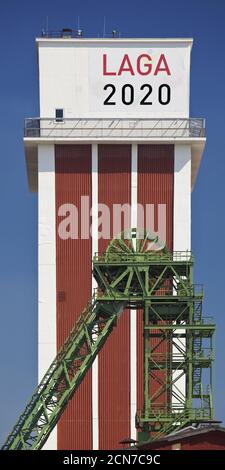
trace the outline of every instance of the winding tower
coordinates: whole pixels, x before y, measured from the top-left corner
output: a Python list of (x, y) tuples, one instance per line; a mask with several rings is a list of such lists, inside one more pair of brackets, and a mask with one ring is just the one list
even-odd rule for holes
[[(202, 373), (211, 363), (212, 356), (202, 353), (203, 344), (210, 339), (213, 328), (204, 323), (202, 315), (202, 291), (197, 291), (193, 284), (193, 257), (191, 253), (191, 191), (194, 187), (205, 142), (205, 122), (203, 118), (191, 118), (189, 112), (190, 59), (192, 39), (86, 38), (75, 31), (65, 29), (61, 31), (45, 32), (36, 41), (38, 56), (40, 116), (25, 120), (24, 140), (29, 189), (38, 193), (38, 271), (39, 275), (38, 348), (39, 382), (60, 350), (88, 300), (100, 284), (105, 302), (112, 289), (126, 306), (106, 344), (97, 357), (45, 443), (45, 449), (118, 449), (125, 438), (140, 439), (166, 432), (175, 424), (200, 418), (209, 419), (212, 415), (211, 392), (205, 389)], [(165, 242), (168, 252), (145, 261), (145, 244), (140, 255), (139, 243), (129, 231), (131, 227), (144, 233), (155, 233)], [(117, 243), (117, 234), (128, 232), (135, 243), (133, 261), (121, 258), (121, 267), (107, 267)], [(129, 242), (121, 242), (120, 249), (127, 251)], [(133, 300), (129, 302), (130, 289), (133, 289)], [(102, 253), (108, 253), (107, 257), (101, 262)]]

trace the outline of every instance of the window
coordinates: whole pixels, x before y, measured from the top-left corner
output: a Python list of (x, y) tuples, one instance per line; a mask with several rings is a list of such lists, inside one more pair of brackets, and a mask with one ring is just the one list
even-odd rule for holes
[(59, 108), (56, 108), (55, 111), (55, 121), (58, 122), (63, 122), (64, 118), (64, 114), (63, 109)]

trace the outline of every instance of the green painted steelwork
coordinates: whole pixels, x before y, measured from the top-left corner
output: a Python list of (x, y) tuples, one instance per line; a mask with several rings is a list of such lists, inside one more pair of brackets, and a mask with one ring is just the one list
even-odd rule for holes
[[(215, 326), (211, 318), (207, 319), (202, 316), (203, 287), (193, 284), (193, 272), (194, 258), (190, 252), (179, 252), (169, 253), (162, 243), (145, 233), (138, 238), (135, 231), (127, 231), (120, 234), (120, 239), (114, 239), (110, 244), (106, 254), (101, 256), (95, 255), (94, 262), (94, 275), (101, 288), (101, 300), (107, 302), (113, 294), (114, 299), (126, 302), (126, 306), (132, 309), (141, 309), (143, 318), (143, 382), (144, 393), (142, 410), (137, 411), (136, 424), (140, 441), (150, 437), (155, 439), (188, 423), (206, 422), (212, 420), (213, 416), (212, 398), (211, 398), (212, 380), (211, 368), (213, 359), (212, 338)], [(153, 240), (157, 246), (158, 251), (152, 250)]]
[(45, 375), (20, 418), (11, 432), (2, 448), (4, 450), (37, 450), (42, 448), (52, 430), (57, 423), (67, 404), (79, 386), (85, 375), (91, 366), (97, 354), (104, 344), (116, 323), (118, 316), (124, 308), (123, 304), (117, 302), (103, 303), (93, 298), (78, 320), (66, 341)]
[[(178, 253), (169, 253), (164, 244), (144, 231), (141, 235), (130, 229), (111, 241), (106, 252), (102, 256), (95, 255), (93, 262), (93, 273), (98, 285), (97, 292), (83, 313), (47, 372), (2, 448), (3, 449), (41, 449), (49, 435), (107, 339), (123, 309), (142, 309), (137, 313), (143, 317), (144, 391), (142, 410), (137, 411), (136, 424), (140, 441), (157, 438), (187, 424), (208, 421), (213, 419), (211, 371), (207, 387), (203, 376), (206, 371), (210, 371), (213, 359), (212, 338), (215, 326), (211, 319), (207, 322), (202, 315), (203, 288), (193, 284), (193, 257), (190, 252)], [(183, 378), (183, 391), (179, 384)]]

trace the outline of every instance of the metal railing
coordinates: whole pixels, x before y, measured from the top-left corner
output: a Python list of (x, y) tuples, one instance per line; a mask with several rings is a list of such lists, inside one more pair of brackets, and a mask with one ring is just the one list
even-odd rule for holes
[(211, 325), (215, 323), (214, 318), (213, 316), (204, 316), (203, 318), (202, 316), (201, 322), (202, 324), (207, 325)]
[(186, 418), (189, 421), (197, 422), (198, 420), (207, 419), (210, 417), (210, 408), (188, 408), (182, 404), (179, 407), (179, 404), (172, 405), (170, 409), (161, 403), (155, 403), (153, 408), (149, 409), (146, 416), (142, 410), (137, 412), (137, 416), (143, 421), (153, 420), (156, 419), (156, 420), (160, 418), (165, 420), (173, 418), (174, 422), (170, 424), (176, 425), (176, 420), (180, 421), (182, 418)]
[(55, 30), (51, 31), (47, 30), (42, 30), (41, 35), (42, 38), (58, 39), (59, 38), (65, 39), (72, 38), (79, 38), (83, 37), (84, 33), (85, 32), (81, 29), (77, 29), (65, 28), (61, 30)]
[[(105, 252), (101, 254), (97, 252), (94, 253), (94, 259), (93, 257), (94, 262), (110, 263), (111, 264), (121, 262), (128, 262), (132, 261), (133, 263), (142, 261), (143, 263), (156, 261), (161, 264), (161, 263), (174, 262), (185, 262), (194, 263), (194, 257), (191, 251), (178, 251), (170, 252), (166, 253), (153, 250), (149, 252), (132, 252), (128, 253), (124, 252), (120, 252), (116, 253), (112, 252)], [(195, 286), (199, 286), (196, 283)]]
[(134, 138), (138, 139), (159, 138), (165, 139), (176, 138), (200, 138), (205, 136), (205, 121), (203, 118), (177, 119), (131, 119), (89, 118), (85, 119), (69, 118), (58, 123), (54, 118), (25, 118), (24, 137), (37, 138), (57, 138), (74, 139), (100, 139), (105, 138), (109, 139)]
[(209, 348), (204, 347), (198, 352), (194, 353), (193, 358), (194, 361), (206, 361), (210, 360), (210, 361), (215, 359), (215, 354), (213, 349), (209, 347)]
[[(85, 36), (85, 32), (83, 29), (79, 28), (75, 29), (68, 28), (64, 28), (60, 30), (42, 30), (41, 33), (41, 38), (59, 39), (59, 38), (63, 39), (74, 38), (82, 38)], [(121, 33), (115, 30), (114, 30), (109, 34), (105, 34), (102, 37), (98, 35), (99, 36), (95, 39), (102, 39), (103, 41), (107, 39), (120, 39), (121, 37)], [(90, 39), (92, 38), (88, 38), (86, 39)]]
[[(182, 353), (182, 351), (176, 352), (172, 352), (172, 353), (167, 351), (163, 352), (152, 352), (149, 358), (149, 363), (153, 362), (159, 364), (168, 362), (171, 363), (171, 361), (175, 363), (182, 363), (188, 360), (192, 359), (192, 356), (190, 356), (185, 349)], [(210, 347), (203, 347), (200, 351), (193, 354), (193, 360), (193, 361), (197, 362), (198, 361), (213, 360), (215, 357), (214, 350)], [(155, 325), (155, 329), (160, 327), (160, 325)], [(185, 324), (184, 326), (184, 331), (185, 329)]]

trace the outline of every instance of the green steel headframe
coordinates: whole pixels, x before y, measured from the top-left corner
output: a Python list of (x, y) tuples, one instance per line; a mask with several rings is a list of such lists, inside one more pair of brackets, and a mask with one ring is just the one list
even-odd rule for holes
[(125, 302), (128, 308), (140, 309), (137, 314), (143, 317), (143, 354), (144, 370), (143, 375), (144, 387), (143, 408), (137, 411), (136, 426), (139, 431), (139, 440), (156, 439), (189, 423), (207, 422), (213, 419), (212, 388), (212, 362), (214, 358), (212, 343), (212, 338), (215, 328), (212, 318), (208, 317), (203, 318), (202, 312), (203, 292), (202, 286), (193, 284), (193, 268), (194, 260), (191, 252), (177, 252), (169, 253), (162, 242), (145, 232), (137, 234), (134, 229), (123, 233), (117, 238), (113, 239), (108, 248), (106, 255), (102, 256), (96, 255), (94, 261), (94, 274), (102, 293), (101, 300), (107, 302), (112, 294), (117, 301)]
[(133, 229), (124, 232), (111, 241), (106, 252), (100, 256), (96, 254), (93, 260), (93, 273), (98, 285), (98, 289), (72, 330), (7, 439), (2, 449), (41, 449), (92, 364), (117, 322), (119, 316), (125, 308), (137, 309), (138, 321), (143, 320), (143, 405), (141, 410), (137, 410), (136, 425), (140, 441), (158, 438), (189, 423), (207, 422), (213, 419), (212, 390), (212, 377), (211, 368), (213, 359), (212, 338), (215, 326), (210, 318), (203, 318), (202, 313), (203, 292), (201, 287), (193, 284), (193, 255), (189, 252), (178, 252), (170, 253), (159, 239), (146, 232), (137, 232)]

